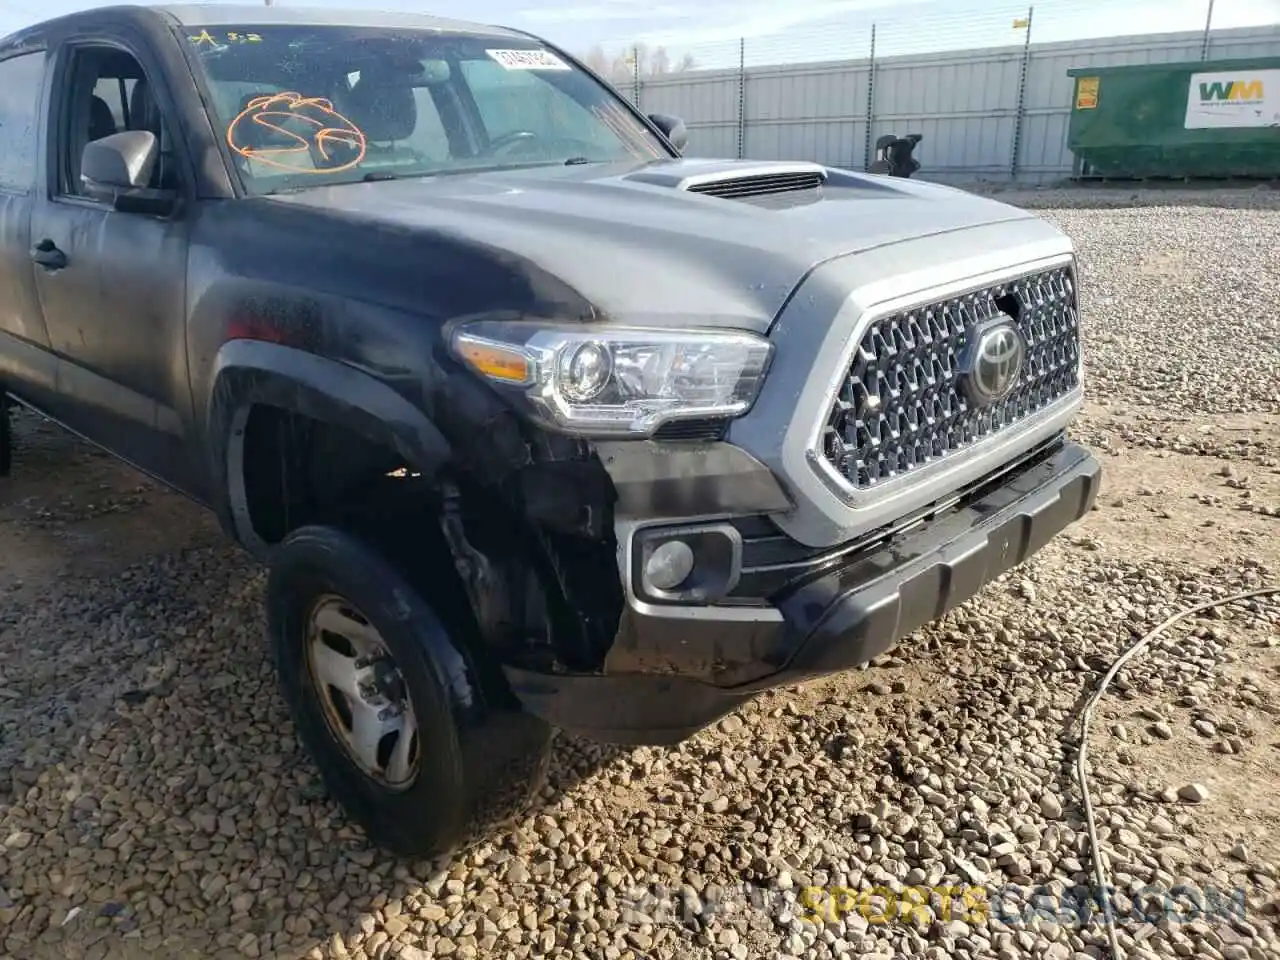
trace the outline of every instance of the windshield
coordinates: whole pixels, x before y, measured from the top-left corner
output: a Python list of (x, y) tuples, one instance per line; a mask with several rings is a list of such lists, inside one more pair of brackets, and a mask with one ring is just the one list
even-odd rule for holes
[(544, 164), (650, 160), (671, 156), (667, 149), (608, 88), (535, 41), (426, 31), (303, 25), (249, 27), (226, 25), (187, 30), (194, 58), (211, 94), (215, 125), (224, 136), (249, 192), (264, 193), (305, 186)]

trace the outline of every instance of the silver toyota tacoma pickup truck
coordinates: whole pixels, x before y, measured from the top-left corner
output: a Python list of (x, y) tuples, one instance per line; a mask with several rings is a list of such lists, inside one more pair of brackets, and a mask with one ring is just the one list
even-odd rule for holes
[[(272, 659), (299, 733), (333, 795), (376, 842), (405, 855), (440, 853), (527, 798), (544, 768), (553, 728), (618, 743), (671, 744), (690, 736), (765, 689), (860, 666), (1030, 555), (1092, 507), (1100, 468), (1066, 433), (1083, 391), (1076, 264), (1069, 239), (1038, 217), (955, 189), (810, 163), (682, 158), (683, 123), (639, 110), (564, 50), (520, 31), (409, 15), (243, 6), (102, 7), (39, 24), (0, 42), (0, 395), (34, 408), (213, 510), (226, 533), (267, 565), (266, 624)], [(9, 464), (8, 418), (0, 417), (0, 473)]]

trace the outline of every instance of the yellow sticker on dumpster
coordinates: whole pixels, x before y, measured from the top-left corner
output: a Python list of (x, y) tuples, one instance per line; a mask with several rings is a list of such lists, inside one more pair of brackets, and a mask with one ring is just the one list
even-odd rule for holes
[(1100, 81), (1100, 77), (1082, 77), (1077, 80), (1076, 103), (1076, 109), (1095, 109), (1098, 104), (1098, 96)]

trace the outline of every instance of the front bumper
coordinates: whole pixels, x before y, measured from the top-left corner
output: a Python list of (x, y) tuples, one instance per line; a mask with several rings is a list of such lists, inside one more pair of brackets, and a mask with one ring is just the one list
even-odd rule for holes
[(604, 673), (551, 675), (506, 666), (510, 686), (525, 708), (568, 732), (623, 744), (677, 744), (764, 690), (860, 666), (893, 646), (897, 641), (971, 597), (986, 584), (1024, 560), (1091, 509), (1100, 485), (1101, 467), (1083, 447), (1064, 440), (1013, 471), (973, 490), (966, 499), (906, 531), (865, 549), (836, 550), (798, 566), (797, 576), (764, 606), (655, 607), (630, 599)]

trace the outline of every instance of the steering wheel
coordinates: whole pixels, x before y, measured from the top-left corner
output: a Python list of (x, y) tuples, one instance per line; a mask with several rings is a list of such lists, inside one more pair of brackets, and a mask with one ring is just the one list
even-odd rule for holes
[(528, 130), (514, 130), (492, 139), (486, 147), (479, 151), (479, 155), (492, 155), (506, 147), (541, 139), (537, 132)]
[(523, 155), (533, 157), (539, 156), (549, 159), (555, 159), (559, 153), (567, 156), (578, 155), (590, 157), (598, 154), (599, 146), (586, 140), (568, 136), (545, 136), (534, 131), (516, 130), (496, 137), (477, 155), (488, 156), (507, 147), (507, 155)]

